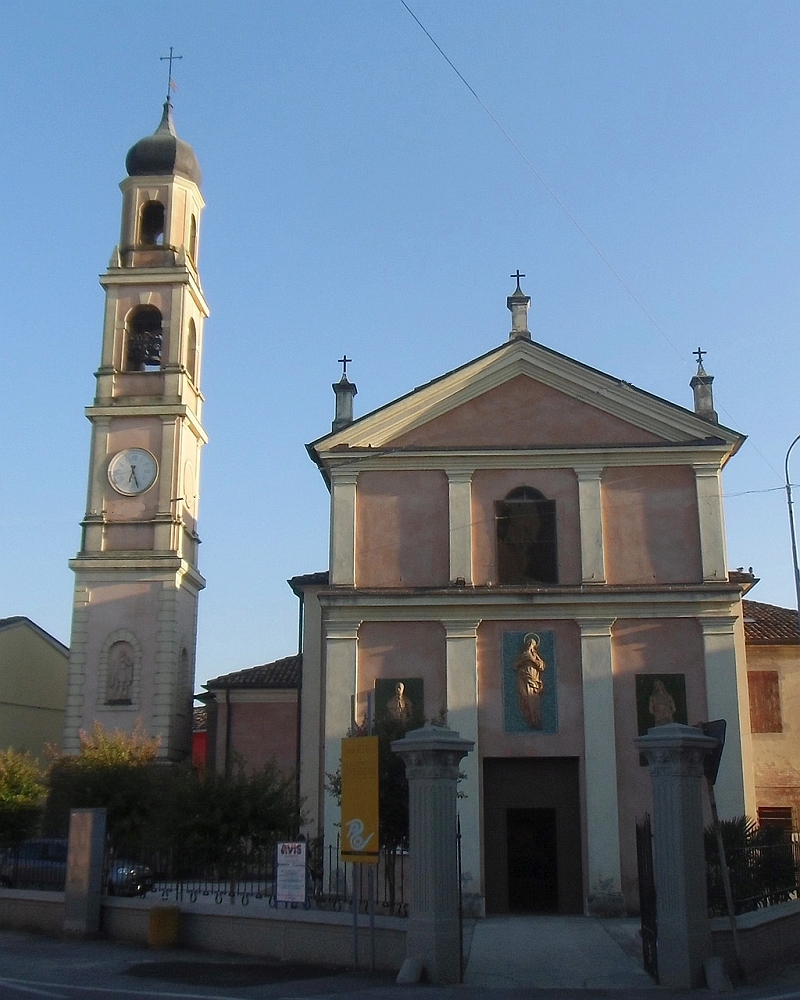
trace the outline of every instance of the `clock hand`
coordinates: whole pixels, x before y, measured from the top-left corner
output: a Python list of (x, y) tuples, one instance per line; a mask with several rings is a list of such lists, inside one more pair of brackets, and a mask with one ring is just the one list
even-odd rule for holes
[(137, 489), (139, 485), (136, 475), (136, 470), (134, 465), (131, 465), (131, 470), (128, 482), (132, 482)]

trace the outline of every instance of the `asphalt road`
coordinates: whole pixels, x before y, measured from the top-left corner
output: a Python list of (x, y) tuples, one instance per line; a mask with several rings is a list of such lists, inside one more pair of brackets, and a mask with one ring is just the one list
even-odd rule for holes
[[(276, 1000), (280, 998), (353, 998), (357, 1000), (461, 1000), (557, 1000), (672, 1000), (712, 996), (704, 989), (687, 995), (663, 991), (496, 988), (480, 986), (433, 987), (428, 985), (396, 986), (392, 976), (340, 969), (312, 969), (255, 961), (251, 959), (174, 950), (157, 952), (140, 947), (102, 941), (72, 941), (16, 932), (0, 932), (0, 1000), (31, 1000), (36, 997), (81, 1000), (144, 998), (173, 998), (177, 1000)], [(800, 965), (777, 971), (757, 983), (739, 987), (729, 996), (736, 1000), (800, 1000)]]

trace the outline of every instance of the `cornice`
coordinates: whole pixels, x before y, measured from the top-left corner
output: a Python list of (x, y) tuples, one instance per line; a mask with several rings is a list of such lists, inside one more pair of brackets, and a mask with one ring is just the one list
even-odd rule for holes
[(99, 282), (105, 288), (138, 286), (151, 287), (155, 285), (187, 285), (195, 302), (205, 317), (209, 316), (210, 310), (199, 282), (199, 278), (184, 264), (169, 267), (149, 268), (114, 268), (100, 275)]
[(647, 591), (619, 588), (563, 588), (535, 593), (492, 588), (482, 588), (454, 593), (452, 589), (396, 592), (332, 589), (320, 591), (318, 598), (328, 621), (351, 621), (355, 618), (376, 621), (442, 620), (457, 623), (479, 620), (524, 620), (534, 618), (564, 619), (588, 621), (633, 618), (696, 618), (727, 623), (735, 611), (741, 596), (737, 587), (729, 585), (688, 586)]
[(379, 470), (431, 470), (467, 473), (479, 469), (536, 469), (569, 468), (581, 473), (591, 473), (599, 468), (686, 465), (719, 471), (729, 454), (729, 448), (723, 443), (704, 444), (694, 441), (686, 444), (674, 443), (650, 446), (591, 447), (524, 449), (517, 448), (457, 449), (338, 449), (319, 452), (319, 461), (334, 475), (352, 472)]
[(69, 561), (69, 567), (80, 576), (83, 582), (117, 580), (151, 581), (155, 579), (166, 581), (176, 576), (198, 591), (205, 588), (206, 581), (199, 571), (185, 560), (171, 553), (160, 554), (156, 553), (143, 554), (141, 550), (107, 552), (106, 553), (80, 554)]
[(194, 433), (204, 444), (208, 442), (208, 437), (197, 415), (185, 404), (169, 404), (159, 403), (153, 404), (116, 402), (108, 405), (92, 405), (85, 408), (85, 414), (89, 420), (103, 420), (111, 418), (138, 417), (159, 417), (184, 418), (190, 425)]

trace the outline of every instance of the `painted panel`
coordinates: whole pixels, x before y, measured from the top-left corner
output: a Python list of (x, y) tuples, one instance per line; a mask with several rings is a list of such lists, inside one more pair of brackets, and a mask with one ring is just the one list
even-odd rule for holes
[(388, 446), (469, 447), (527, 447), (655, 443), (661, 439), (650, 433), (524, 375), (518, 375), (505, 383), (396, 438)]
[(558, 680), (554, 631), (542, 630), (538, 632), (503, 632), (503, 692), (505, 733), (527, 733), (534, 731), (545, 733), (556, 733), (558, 729)]
[(496, 584), (498, 579), (495, 503), (503, 499), (513, 490), (522, 486), (532, 487), (556, 503), (556, 541), (559, 584), (579, 584), (581, 579), (580, 552), (580, 528), (577, 480), (573, 470), (506, 470), (475, 470), (472, 486), (473, 510), (473, 572), (475, 585)]
[(388, 472), (368, 471), (360, 474), (357, 487), (356, 582), (359, 587), (432, 586), (446, 585), (449, 579), (449, 506), (448, 483), (444, 471), (396, 471)]
[(639, 468), (607, 468), (602, 475), (604, 542), (607, 580), (609, 584), (660, 584), (701, 582), (702, 578), (699, 526), (694, 470), (687, 466), (665, 467), (654, 466)]
[(637, 674), (635, 678), (637, 719), (637, 734), (641, 736), (646, 735), (649, 729), (661, 725), (673, 723), (689, 725), (687, 712), (685, 674)]
[[(583, 700), (580, 649), (580, 633), (576, 622), (547, 620), (509, 621), (485, 621), (478, 628), (479, 743), (482, 756), (502, 757), (509, 756), (582, 756), (584, 751), (583, 722)], [(505, 707), (517, 692), (508, 693), (504, 659), (515, 659), (525, 635), (532, 632), (553, 638), (551, 650), (549, 637), (544, 645), (544, 658), (557, 659), (557, 675), (553, 690), (553, 704), (543, 710), (543, 721), (549, 722), (550, 730), (535, 730), (516, 721), (517, 728), (509, 730)]]

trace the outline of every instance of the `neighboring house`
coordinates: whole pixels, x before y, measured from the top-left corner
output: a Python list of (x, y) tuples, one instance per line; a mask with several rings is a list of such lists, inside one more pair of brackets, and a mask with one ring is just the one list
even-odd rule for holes
[(60, 750), (63, 730), (69, 649), (26, 616), (0, 618), (0, 749), (12, 748), (23, 752), (28, 751), (44, 762), (47, 744)]
[(273, 763), (287, 776), (295, 774), (297, 769), (298, 721), (298, 697), (302, 659), (298, 654), (269, 663), (217, 677), (203, 685), (207, 692), (197, 697), (205, 703), (206, 715), (207, 766), (221, 773), (228, 773), (240, 760), (250, 772)]
[(758, 821), (796, 830), (800, 821), (800, 637), (797, 611), (744, 599), (743, 605), (747, 655), (747, 667), (757, 810)]
[(651, 785), (632, 741), (657, 722), (726, 718), (727, 742), (717, 785), (717, 799), (724, 817), (754, 810), (741, 600), (743, 581), (727, 572), (720, 471), (744, 439), (717, 422), (709, 377), (701, 363), (693, 380), (693, 412), (533, 342), (527, 327), (528, 298), (518, 286), (508, 301), (513, 326), (507, 343), (357, 420), (351, 419), (355, 387), (345, 375), (337, 385), (333, 430), (307, 447), (331, 492), (331, 579), (316, 574), (291, 581), (303, 598), (303, 659), (300, 782), (311, 835), (321, 832), (334, 843), (341, 818), (323, 775), (336, 772), (354, 701), (360, 721), (371, 699), (378, 712), (402, 712), (410, 703), (428, 719), (442, 716), (476, 747), (463, 762), (460, 806), (463, 871), (473, 909), (572, 912), (617, 912), (638, 906), (634, 822), (651, 807)]

